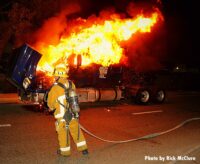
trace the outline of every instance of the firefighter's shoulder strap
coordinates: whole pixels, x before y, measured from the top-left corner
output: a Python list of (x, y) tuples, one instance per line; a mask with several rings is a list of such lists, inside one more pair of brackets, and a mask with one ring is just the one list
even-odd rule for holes
[(44, 96), (44, 102), (47, 102), (48, 96), (49, 91), (50, 91), (53, 86), (57, 85), (61, 87), (65, 90), (65, 95), (67, 100), (69, 97), (69, 90), (72, 89), (72, 81), (70, 80), (68, 80), (69, 84), (69, 87), (68, 88), (63, 84), (59, 82), (54, 83), (46, 92)]
[(59, 82), (56, 83), (56, 85), (57, 85), (64, 89), (65, 90), (65, 94), (67, 101), (69, 98), (69, 90), (73, 89), (72, 88), (72, 81), (70, 80), (68, 80), (69, 85), (68, 88), (63, 84)]
[[(66, 106), (63, 105), (65, 104), (62, 104), (59, 100), (58, 103), (62, 106), (67, 109), (67, 113), (66, 111), (63, 117), (66, 121), (66, 122), (68, 125), (71, 120), (72, 120), (73, 116), (71, 109)], [(72, 83), (69, 79), (68, 81), (68, 85), (69, 83), (68, 88), (63, 84), (59, 82), (57, 82), (57, 84), (55, 85), (57, 85), (64, 89), (66, 100), (67, 101), (69, 101), (69, 92), (72, 88)]]

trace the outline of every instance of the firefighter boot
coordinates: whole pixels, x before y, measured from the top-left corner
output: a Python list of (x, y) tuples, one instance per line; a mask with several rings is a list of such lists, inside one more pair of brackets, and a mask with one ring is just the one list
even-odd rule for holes
[(88, 155), (89, 153), (87, 149), (85, 150), (83, 150), (82, 153), (84, 155)]
[(69, 153), (65, 151), (61, 151), (59, 148), (57, 151), (57, 154), (65, 157), (69, 157), (71, 155)]

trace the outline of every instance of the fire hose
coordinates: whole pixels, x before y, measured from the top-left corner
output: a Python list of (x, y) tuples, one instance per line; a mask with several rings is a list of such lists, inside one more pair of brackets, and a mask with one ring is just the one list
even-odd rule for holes
[(150, 134), (140, 137), (127, 140), (120, 140), (118, 141), (114, 140), (110, 140), (104, 139), (95, 135), (86, 129), (80, 124), (80, 128), (89, 135), (99, 140), (106, 142), (119, 144), (120, 143), (124, 143), (131, 142), (135, 141), (148, 139), (152, 138), (168, 133), (173, 131), (183, 126), (187, 123), (191, 122), (192, 121), (200, 120), (200, 117), (196, 117), (198, 118), (191, 118), (186, 120), (182, 122), (176, 126), (172, 128), (162, 132), (159, 132)]

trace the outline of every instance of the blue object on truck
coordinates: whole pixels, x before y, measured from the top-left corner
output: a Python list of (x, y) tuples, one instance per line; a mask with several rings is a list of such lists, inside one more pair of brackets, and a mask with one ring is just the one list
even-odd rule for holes
[(36, 71), (37, 65), (42, 55), (38, 52), (25, 43), (24, 45), (14, 50), (12, 55), (10, 59), (9, 60), (8, 65), (7, 76), (9, 81), (19, 88), (23, 88), (23, 82), (25, 78), (28, 78), (32, 84), (34, 80), (36, 75)]

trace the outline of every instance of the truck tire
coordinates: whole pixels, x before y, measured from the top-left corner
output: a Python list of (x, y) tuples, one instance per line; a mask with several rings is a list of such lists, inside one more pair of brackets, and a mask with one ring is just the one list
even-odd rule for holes
[(166, 94), (164, 90), (162, 89), (160, 89), (156, 91), (154, 98), (154, 102), (160, 104), (164, 102), (166, 97)]
[(136, 103), (145, 105), (149, 103), (150, 99), (150, 92), (146, 89), (141, 89), (137, 92), (136, 97)]

